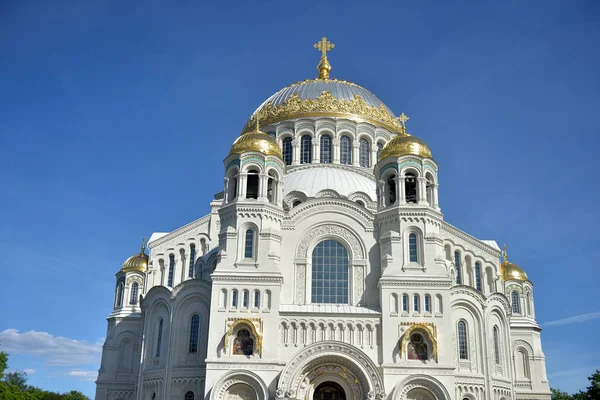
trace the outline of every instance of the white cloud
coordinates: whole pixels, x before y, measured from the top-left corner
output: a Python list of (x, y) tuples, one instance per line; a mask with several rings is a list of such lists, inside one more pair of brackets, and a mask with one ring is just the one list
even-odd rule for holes
[(15, 329), (6, 329), (0, 333), (0, 343), (2, 351), (15, 354), (23, 354), (43, 358), (48, 365), (63, 366), (75, 366), (83, 364), (99, 364), (102, 350), (102, 343), (91, 344), (86, 341), (81, 341), (59, 336), (54, 336), (46, 332), (29, 331), (21, 333)]
[(84, 381), (95, 381), (98, 375), (98, 371), (90, 371), (76, 370), (72, 370), (74, 371), (70, 371), (67, 375), (78, 378), (79, 380)]
[(35, 369), (31, 368), (26, 368), (22, 371), (24, 372), (28, 375), (34, 374), (36, 371)]
[(554, 326), (565, 325), (577, 323), (584, 322), (591, 320), (600, 319), (600, 312), (594, 312), (592, 313), (582, 314), (557, 320), (546, 322), (540, 325), (545, 327)]

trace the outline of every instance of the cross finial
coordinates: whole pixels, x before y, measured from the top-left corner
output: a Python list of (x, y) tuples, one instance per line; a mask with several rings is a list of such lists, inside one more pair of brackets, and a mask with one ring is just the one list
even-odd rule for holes
[(256, 123), (256, 132), (260, 132), (259, 116), (258, 113), (255, 115)]
[(403, 113), (397, 118), (400, 120), (401, 124), (401, 132), (404, 134), (406, 134), (406, 121), (410, 119), (405, 113)]
[(142, 242), (141, 253), (143, 254), (145, 252), (146, 242), (146, 238), (144, 237), (142, 238)]
[(503, 249), (503, 261), (506, 262), (508, 261), (507, 252), (507, 248), (506, 244), (504, 244)]
[(328, 41), (326, 37), (322, 37), (322, 39), (317, 43), (313, 46), (322, 53), (321, 59), (319, 64), (316, 69), (320, 72), (319, 77), (321, 79), (329, 79), (329, 71), (331, 70), (331, 66), (328, 61), (327, 56), (327, 52), (331, 51), (336, 46)]

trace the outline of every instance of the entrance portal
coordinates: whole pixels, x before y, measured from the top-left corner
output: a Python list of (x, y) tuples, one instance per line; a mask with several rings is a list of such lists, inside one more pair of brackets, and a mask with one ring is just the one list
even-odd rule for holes
[(338, 384), (334, 382), (324, 382), (317, 387), (314, 392), (313, 400), (346, 400), (344, 389)]

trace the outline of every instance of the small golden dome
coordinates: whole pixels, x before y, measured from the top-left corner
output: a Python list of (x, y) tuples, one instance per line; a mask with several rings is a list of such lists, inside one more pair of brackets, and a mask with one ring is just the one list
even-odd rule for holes
[(527, 275), (523, 269), (517, 265), (508, 261), (506, 249), (506, 245), (504, 245), (503, 250), (503, 261), (500, 267), (500, 273), (504, 281), (514, 280), (517, 281), (530, 281)]
[(240, 154), (253, 151), (262, 153), (268, 155), (276, 156), (282, 159), (283, 157), (281, 148), (275, 139), (267, 134), (259, 130), (258, 125), (254, 131), (245, 133), (238, 137), (231, 147), (230, 154)]
[(124, 262), (121, 268), (121, 272), (129, 272), (136, 271), (144, 273), (146, 272), (148, 265), (148, 256), (145, 252), (145, 242), (143, 242), (141, 252), (130, 257)]
[(414, 136), (407, 134), (400, 134), (387, 143), (380, 152), (377, 160), (380, 161), (390, 156), (398, 157), (406, 155), (414, 155), (426, 158), (433, 159), (430, 149), (419, 139)]

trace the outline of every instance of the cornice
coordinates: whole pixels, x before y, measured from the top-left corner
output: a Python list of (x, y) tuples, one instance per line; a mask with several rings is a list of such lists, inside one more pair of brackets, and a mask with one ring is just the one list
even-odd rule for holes
[(442, 231), (452, 234), (461, 239), (483, 251), (492, 256), (498, 258), (500, 257), (500, 251), (497, 249), (484, 243), (478, 239), (464, 232), (445, 221), (443, 221), (441, 227)]
[(420, 205), (400, 205), (383, 209), (378, 211), (374, 214), (376, 223), (387, 222), (396, 219), (405, 219), (405, 221), (410, 218), (426, 218), (429, 222), (438, 226), (443, 226), (444, 223), (442, 214), (428, 207)]
[(208, 223), (210, 221), (211, 213), (204, 216), (177, 229), (160, 238), (148, 243), (148, 247), (151, 249), (164, 244), (176, 238), (197, 228)]
[(293, 230), (297, 224), (298, 220), (308, 215), (313, 215), (319, 212), (327, 212), (331, 213), (338, 212), (345, 214), (356, 220), (362, 225), (366, 232), (372, 232), (374, 229), (374, 215), (366, 208), (358, 206), (355, 202), (341, 198), (312, 198), (293, 208), (283, 219), (282, 229), (289, 230)]
[(443, 287), (449, 287), (451, 284), (451, 280), (422, 281), (420, 280), (407, 280), (405, 277), (400, 276), (396, 277), (384, 277), (380, 278), (379, 283), (379, 288), (383, 285), (404, 286), (413, 286), (420, 287), (418, 286), (428, 287), (432, 286)]
[(232, 274), (232, 275), (214, 272), (211, 277), (213, 283), (220, 282), (242, 282), (265, 283), (274, 283), (281, 284), (283, 281), (283, 277), (274, 275), (266, 276), (263, 274), (259, 276), (252, 276), (248, 275), (244, 276), (239, 275), (239, 273)]

